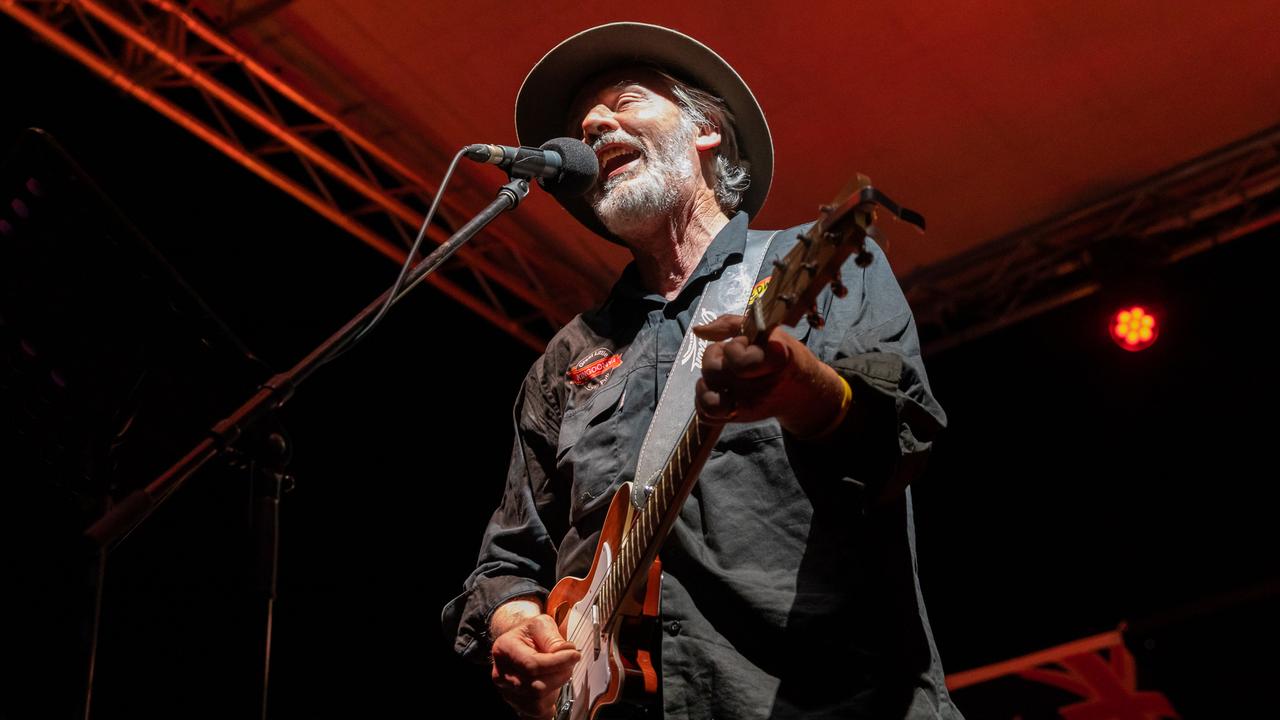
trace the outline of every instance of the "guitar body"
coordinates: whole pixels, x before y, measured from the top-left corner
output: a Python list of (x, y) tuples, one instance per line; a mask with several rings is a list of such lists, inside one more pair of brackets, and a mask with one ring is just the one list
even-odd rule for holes
[(561, 633), (580, 649), (582, 657), (557, 701), (556, 720), (586, 720), (594, 717), (602, 706), (627, 699), (640, 700), (658, 693), (658, 679), (648, 642), (657, 634), (661, 575), (660, 564), (656, 561), (649, 566), (648, 579), (633, 595), (622, 599), (612, 624), (595, 604), (602, 584), (616, 563), (631, 516), (630, 484), (626, 483), (615, 494), (606, 516), (590, 570), (584, 578), (565, 577), (556, 584), (547, 599), (547, 613), (558, 623)]

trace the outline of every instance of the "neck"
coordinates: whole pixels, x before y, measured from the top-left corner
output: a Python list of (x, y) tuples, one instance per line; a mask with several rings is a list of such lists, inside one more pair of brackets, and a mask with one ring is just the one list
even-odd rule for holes
[(647, 289), (662, 295), (668, 300), (674, 299), (696, 268), (704, 253), (717, 234), (728, 222), (728, 218), (720, 208), (713, 195), (700, 193), (689, 202), (681, 204), (669, 215), (658, 217), (653, 224), (634, 234), (623, 238), (631, 249), (642, 280)]

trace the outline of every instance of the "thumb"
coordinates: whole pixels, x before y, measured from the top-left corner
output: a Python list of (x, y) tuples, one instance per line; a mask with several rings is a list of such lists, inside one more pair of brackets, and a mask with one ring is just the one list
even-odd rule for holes
[(721, 341), (740, 335), (744, 318), (740, 315), (725, 314), (706, 324), (694, 326), (692, 330), (697, 337), (704, 340)]
[(549, 616), (544, 615), (535, 619), (529, 626), (530, 638), (538, 651), (552, 653), (576, 648), (573, 644), (562, 636), (554, 622)]

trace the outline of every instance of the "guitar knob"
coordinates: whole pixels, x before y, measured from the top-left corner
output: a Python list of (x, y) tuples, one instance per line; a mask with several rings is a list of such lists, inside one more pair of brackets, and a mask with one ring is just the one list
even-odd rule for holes
[(816, 329), (820, 329), (824, 327), (826, 321), (816, 309), (809, 312), (807, 318), (811, 326)]
[(848, 288), (843, 284), (842, 279), (837, 272), (831, 283), (832, 292), (835, 297), (842, 299), (848, 295)]

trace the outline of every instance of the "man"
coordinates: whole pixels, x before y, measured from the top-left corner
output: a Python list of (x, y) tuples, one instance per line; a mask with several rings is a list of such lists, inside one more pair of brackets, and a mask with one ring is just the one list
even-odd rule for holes
[(697, 318), (696, 336), (681, 348), (697, 307), (719, 278), (742, 273), (756, 246), (767, 250), (758, 283), (796, 241), (797, 232), (748, 233), (747, 220), (763, 203), (771, 177), (772, 145), (764, 115), (743, 80), (717, 54), (686, 35), (652, 25), (617, 23), (586, 30), (555, 47), (528, 75), (517, 100), (517, 132), (523, 144), (538, 144), (570, 128), (597, 151), (602, 175), (587, 199), (561, 201), (573, 216), (604, 237), (626, 245), (635, 257), (603, 305), (566, 324), (527, 376), (515, 405), (515, 447), (504, 496), (485, 533), (477, 569), (444, 612), (444, 625), (462, 656), (489, 664), (499, 692), (521, 717), (551, 717), (555, 696), (581, 655), (544, 612), (545, 595), (560, 577), (587, 574), (609, 500), (620, 484), (635, 479), (637, 457), (667, 379), (697, 366), (694, 350), (704, 348), (695, 394), (697, 413), (728, 423), (662, 550), (661, 698), (651, 709), (671, 718), (858, 717), (960, 718), (950, 701), (914, 574), (914, 534), (907, 486), (946, 419), (927, 387), (912, 316), (881, 252), (869, 242), (875, 260), (864, 270), (850, 262), (842, 270), (847, 296), (824, 291), (818, 302), (827, 324), (775, 330), (758, 346), (736, 336), (741, 317)]

